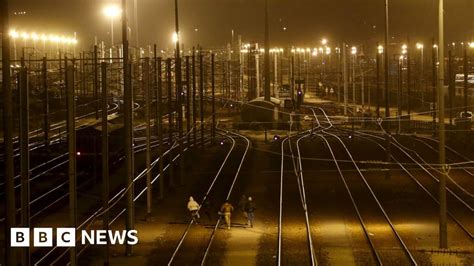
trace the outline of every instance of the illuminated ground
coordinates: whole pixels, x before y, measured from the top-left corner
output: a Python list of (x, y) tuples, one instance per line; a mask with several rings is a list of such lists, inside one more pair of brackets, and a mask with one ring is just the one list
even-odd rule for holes
[[(244, 228), (244, 217), (236, 210), (233, 216), (233, 228), (229, 231), (223, 228), (218, 230), (207, 260), (207, 265), (266, 265), (276, 263), (277, 253), (279, 200), (280, 164), (280, 142), (265, 143), (262, 137), (250, 132), (242, 132), (252, 136), (252, 149), (244, 164), (231, 199), (235, 207), (241, 194), (251, 195), (257, 203), (255, 228)], [(385, 171), (365, 171), (368, 167), (360, 165), (366, 179), (380, 201), (401, 237), (419, 264), (434, 264), (453, 263), (468, 265), (473, 263), (474, 241), (467, 237), (451, 219), (448, 224), (450, 253), (438, 250), (438, 207), (408, 175), (400, 170), (393, 170), (390, 179), (385, 179)], [(303, 160), (304, 179), (313, 247), (319, 263), (325, 265), (366, 265), (375, 263), (361, 227), (340, 177), (332, 161)], [(169, 191), (165, 200), (154, 203), (154, 221), (145, 221), (145, 206), (143, 201), (137, 207), (137, 226), (140, 236), (140, 244), (134, 247), (134, 256), (123, 257), (123, 247), (113, 247), (112, 265), (166, 265), (186, 227), (188, 216), (185, 206), (187, 197), (191, 194), (198, 198), (208, 186), (230, 144), (209, 150), (197, 157), (188, 156), (186, 176), (191, 182), (186, 186)], [(300, 265), (309, 264), (307, 233), (297, 180), (292, 168), (291, 157), (285, 160), (282, 227), (282, 263), (286, 265)], [(358, 175), (346, 164), (342, 168), (366, 225), (385, 265), (406, 265), (408, 261), (395, 240), (389, 227), (366, 192), (365, 187)], [(174, 262), (175, 266), (199, 264), (213, 228), (204, 214), (199, 225), (192, 227)], [(373, 143), (356, 137), (353, 141), (344, 139), (356, 161), (379, 160), (383, 158), (382, 150)], [(330, 159), (330, 155), (320, 138), (302, 140), (302, 157)], [(88, 251), (88, 259), (84, 264), (101, 265), (101, 248)], [(232, 178), (236, 165), (236, 159), (224, 169), (222, 178)], [(472, 219), (459, 214), (467, 228), (473, 229)], [(473, 188), (472, 179), (467, 181), (464, 176), (463, 182), (472, 192)], [(215, 197), (219, 198), (226, 188), (219, 186)], [(337, 141), (331, 140), (330, 144), (337, 148)], [(413, 170), (418, 178), (424, 174)], [(457, 214), (459, 206), (454, 206), (452, 210)], [(221, 205), (220, 200), (213, 205)], [(421, 152), (423, 147), (417, 147)], [(241, 144), (239, 152), (243, 149)]]

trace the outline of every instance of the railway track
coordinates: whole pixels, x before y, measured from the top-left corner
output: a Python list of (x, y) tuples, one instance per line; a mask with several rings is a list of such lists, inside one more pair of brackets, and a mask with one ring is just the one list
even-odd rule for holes
[[(435, 204), (439, 204), (438, 197), (438, 189), (437, 184), (434, 180), (433, 174), (428, 171), (429, 170), (415, 158), (408, 153), (403, 147), (395, 143), (392, 143), (396, 149), (392, 149), (392, 158), (397, 166), (407, 173), (418, 186), (422, 190), (432, 199)], [(451, 190), (451, 193), (447, 193), (448, 203), (448, 215), (461, 229), (469, 239), (474, 239), (473, 230), (474, 230), (472, 220), (472, 212), (469, 208), (469, 204), (455, 194)], [(362, 137), (369, 139), (373, 142), (383, 146), (384, 144), (384, 138), (374, 134), (359, 132)]]
[[(231, 195), (238, 183), (238, 178), (244, 162), (251, 145), (251, 143), (249, 139), (237, 133), (225, 131), (219, 131), (223, 136), (231, 142), (231, 146), (214, 178), (205, 192), (198, 198), (202, 198), (201, 205), (207, 198), (213, 202), (223, 202), (230, 199)], [(167, 263), (169, 265), (187, 265), (191, 264), (195, 265), (199, 264), (203, 266), (209, 258), (213, 242), (216, 236), (219, 232), (219, 228), (222, 223), (221, 219), (217, 218), (214, 222), (207, 226), (196, 225), (192, 219), (188, 223), (177, 244), (177, 245)]]
[[(108, 210), (110, 218), (109, 226), (111, 226), (126, 212), (126, 208), (120, 203), (123, 198), (126, 194), (127, 190), (132, 189), (134, 190), (134, 202), (140, 199), (145, 193), (147, 189), (145, 179), (147, 172), (146, 168), (133, 179), (133, 187), (120, 187), (111, 192), (111, 197), (109, 201), (109, 208)], [(61, 248), (56, 246), (48, 250), (40, 249), (33, 253), (32, 258), (33, 256), (34, 265), (64, 265), (68, 263), (68, 248)], [(101, 206), (101, 203), (90, 204), (90, 207), (84, 206), (82, 207), (88, 211), (82, 214), (77, 227), (77, 231), (89, 229), (94, 223), (98, 219), (106, 212)], [(174, 158), (168, 155), (172, 155), (172, 150), (178, 148), (176, 141), (164, 154), (163, 158), (158, 158), (152, 162), (150, 172), (158, 165), (159, 161), (167, 156), (168, 160), (165, 164), (163, 170), (164, 172), (169, 171), (171, 165), (179, 159), (181, 155), (177, 154)], [(89, 248), (89, 245), (77, 247), (78, 257)], [(153, 184), (160, 178), (160, 174), (153, 174), (152, 183)], [(185, 147), (182, 152), (186, 152), (189, 148)], [(209, 139), (207, 137), (204, 142), (209, 143)], [(135, 153), (143, 151), (143, 149), (139, 151), (136, 150)], [(198, 142), (196, 145), (200, 145)]]
[[(297, 151), (299, 156), (294, 155), (291, 139), (293, 138), (290, 128), (290, 135), (282, 140), (281, 147), (280, 190), (278, 232), (277, 264), (303, 264), (318, 265), (318, 260), (315, 253), (313, 242), (312, 231), (308, 213), (308, 205), (306, 199), (306, 188), (304, 184), (303, 169), (299, 159), (300, 151), (298, 147)], [(285, 161), (285, 144), (287, 144), (286, 148), (289, 152), (290, 162)], [(296, 143), (297, 148), (301, 137)], [(291, 224), (291, 227), (284, 224)], [(289, 171), (285, 171), (288, 167)]]
[[(329, 153), (335, 167), (355, 213), (358, 220), (368, 247), (372, 256), (372, 263), (379, 264), (408, 264), (417, 265), (417, 263), (383, 206), (354, 159), (351, 152), (340, 137), (332, 132), (332, 123), (321, 108), (320, 111), (324, 115), (319, 115), (322, 119), (318, 118), (315, 110), (313, 110), (314, 117), (317, 122), (319, 130), (308, 135), (300, 137), (300, 140), (312, 135), (318, 137), (322, 142)], [(301, 154), (298, 155), (300, 162), (301, 160)]]

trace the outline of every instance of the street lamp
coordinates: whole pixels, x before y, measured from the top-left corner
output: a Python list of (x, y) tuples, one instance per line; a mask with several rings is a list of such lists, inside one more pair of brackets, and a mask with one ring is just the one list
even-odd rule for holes
[(423, 84), (424, 80), (424, 45), (421, 43), (416, 43), (416, 47), (419, 51), (420, 49), (421, 64), (420, 62), (421, 74), (421, 81)]
[(172, 41), (175, 45), (179, 40), (179, 34), (175, 32), (172, 34)]
[(352, 55), (356, 55), (357, 53), (357, 47), (353, 46), (351, 49), (351, 53)]
[(328, 42), (327, 39), (323, 38), (321, 42), (323, 46), (324, 45), (327, 45)]
[(117, 16), (118, 18), (122, 12), (121, 8), (116, 5), (107, 5), (109, 6), (105, 6), (103, 10), (104, 15), (108, 18), (110, 18), (111, 28), (110, 34), (111, 36), (111, 47), (115, 46), (114, 45), (114, 20)]
[(354, 107), (355, 109), (356, 107), (356, 92), (355, 75), (355, 70), (357, 51), (357, 47), (353, 46), (352, 48), (351, 46), (351, 53), (353, 57), (352, 64), (352, 82), (353, 92), (352, 99)]

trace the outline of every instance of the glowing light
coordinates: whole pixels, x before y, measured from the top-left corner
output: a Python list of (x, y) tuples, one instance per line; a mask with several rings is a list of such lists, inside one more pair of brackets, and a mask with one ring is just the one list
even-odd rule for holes
[(28, 33), (24, 32), (23, 32), (19, 35), (21, 35), (21, 38), (25, 39), (23, 40), (27, 40), (31, 37), (30, 36)]
[(474, 42), (470, 42), (469, 45), (470, 48), (474, 48)]
[(39, 35), (37, 33), (33, 32), (32, 34), (31, 32), (31, 38), (35, 41), (39, 39)]
[(328, 42), (326, 38), (323, 38), (321, 42), (322, 44), (323, 45), (327, 45)]
[(14, 39), (18, 38), (19, 36), (18, 32), (14, 31), (16, 30), (11, 30), (9, 33), (10, 37), (12, 37)]
[(104, 7), (103, 12), (106, 17), (113, 18), (118, 17), (122, 11), (117, 5), (109, 5)]
[(351, 53), (352, 55), (356, 55), (357, 53), (357, 49), (354, 45), (352, 48), (351, 46)]
[(50, 35), (49, 38), (52, 42), (58, 43), (60, 40), (60, 38), (56, 35)]
[(385, 48), (381, 45), (380, 45), (376, 48), (378, 49), (378, 53), (381, 54), (383, 53), (384, 49)]
[(326, 53), (327, 55), (331, 54), (331, 48), (330, 47), (326, 47)]
[(172, 41), (173, 43), (177, 43), (179, 41), (179, 37), (178, 33), (174, 32), (172, 36)]
[(417, 43), (416, 45), (417, 49), (423, 49), (424, 45), (421, 43)]

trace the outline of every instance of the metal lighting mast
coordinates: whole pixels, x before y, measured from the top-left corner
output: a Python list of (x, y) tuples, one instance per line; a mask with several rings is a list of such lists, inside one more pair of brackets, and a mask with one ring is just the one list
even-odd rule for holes
[(264, 100), (266, 101), (270, 101), (270, 50), (269, 35), (268, 14), (268, 0), (265, 0), (265, 37), (264, 44), (265, 48), (264, 61), (264, 76), (265, 80), (264, 89)]
[[(134, 177), (133, 138), (133, 95), (131, 83), (131, 66), (129, 60), (129, 49), (126, 4), (126, 0), (122, 0), (122, 31), (123, 53), (124, 86), (124, 110), (125, 148), (126, 177), (127, 185), (126, 190), (126, 230), (133, 230), (134, 226), (134, 204), (133, 200), (134, 196), (134, 188), (133, 181)], [(126, 243), (126, 250), (125, 252), (128, 256), (132, 254), (132, 246)]]
[(439, 248), (448, 248), (447, 237), (447, 213), (446, 190), (446, 171), (445, 146), (445, 123), (444, 118), (445, 114), (444, 93), (444, 22), (444, 0), (439, 0), (439, 31), (438, 52), (439, 68), (437, 88), (438, 88), (438, 105), (439, 119), (438, 123), (439, 133), (439, 163), (441, 167), (441, 171), (439, 179), (439, 207), (440, 205), (439, 214)]

